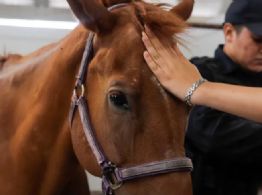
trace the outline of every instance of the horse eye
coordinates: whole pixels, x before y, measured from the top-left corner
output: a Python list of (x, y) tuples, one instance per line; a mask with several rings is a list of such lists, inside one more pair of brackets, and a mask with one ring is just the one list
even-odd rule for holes
[(125, 94), (119, 91), (114, 91), (109, 94), (109, 99), (111, 102), (112, 103), (117, 107), (124, 110), (129, 110), (129, 105)]

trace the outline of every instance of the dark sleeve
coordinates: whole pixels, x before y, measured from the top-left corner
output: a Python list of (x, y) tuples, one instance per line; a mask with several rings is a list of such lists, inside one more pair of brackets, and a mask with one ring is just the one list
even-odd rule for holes
[(225, 163), (230, 164), (236, 163), (245, 165), (250, 164), (262, 164), (262, 124), (251, 121), (232, 115), (222, 112), (206, 107), (201, 106), (197, 106), (192, 109), (189, 120), (187, 132), (187, 140), (190, 144), (190, 148), (206, 155), (215, 162)]
[[(206, 107), (200, 106), (195, 106), (192, 110), (189, 117), (185, 143), (187, 154), (193, 160), (194, 168), (192, 174), (194, 194), (217, 194), (217, 189), (221, 190), (221, 194), (257, 194), (247, 192), (247, 189), (257, 189), (257, 184), (261, 185), (262, 177), (262, 123), (257, 123), (226, 113)], [(228, 78), (223, 72), (219, 63), (213, 59), (204, 57), (205, 58), (195, 58), (190, 61), (199, 69), (202, 76), (210, 81), (228, 82), (232, 82), (232, 77)], [(237, 191), (232, 193), (228, 189)], [(232, 182), (237, 188), (232, 187)]]
[(208, 79), (210, 81), (214, 81), (216, 75), (213, 74), (215, 74), (219, 71), (218, 67), (219, 67), (217, 63), (214, 59), (215, 58), (203, 57), (195, 57), (191, 59), (190, 58), (190, 62), (195, 65), (201, 74), (202, 77)]
[[(262, 123), (256, 123), (252, 121), (206, 107), (200, 106), (195, 106), (192, 110), (190, 115), (186, 139), (189, 147), (197, 152), (205, 154), (207, 157), (219, 162), (223, 163), (221, 159), (227, 159), (226, 163), (244, 163), (242, 164), (262, 163)], [(219, 73), (219, 63), (212, 58), (204, 57), (199, 58), (192, 58), (191, 61), (199, 70), (202, 76), (211, 81), (218, 80), (217, 76)]]

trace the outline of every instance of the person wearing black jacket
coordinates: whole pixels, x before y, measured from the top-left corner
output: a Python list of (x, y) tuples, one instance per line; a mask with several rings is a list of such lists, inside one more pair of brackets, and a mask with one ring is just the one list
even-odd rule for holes
[[(186, 137), (186, 147), (193, 161), (194, 167), (193, 178), (194, 194), (203, 195), (257, 195), (258, 188), (262, 183), (262, 123), (258, 123), (230, 114), (213, 109), (209, 107), (201, 106), (196, 106), (191, 110)], [(196, 65), (202, 76), (212, 82), (227, 83), (245, 86), (262, 87), (262, 72), (257, 72), (249, 71), (245, 69), (240, 65), (234, 62), (223, 50), (222, 44), (216, 51), (214, 58), (194, 58), (190, 61)]]
[[(193, 179), (194, 194), (199, 195), (257, 195), (259, 189), (262, 184), (262, 124), (204, 106), (196, 106), (191, 110), (186, 137), (186, 148), (193, 161), (195, 169), (192, 175)], [(192, 59), (191, 63), (195, 64), (202, 76), (206, 79), (212, 82), (226, 83), (245, 86), (258, 87), (262, 87), (262, 4), (262, 0), (234, 0), (227, 11), (224, 26), (225, 44), (219, 46), (215, 52), (214, 58), (205, 57)]]

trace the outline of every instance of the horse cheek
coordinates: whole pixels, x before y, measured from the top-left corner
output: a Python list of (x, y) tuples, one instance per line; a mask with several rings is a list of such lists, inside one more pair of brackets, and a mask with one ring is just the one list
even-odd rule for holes
[(76, 115), (71, 130), (71, 137), (74, 151), (78, 160), (82, 167), (86, 170), (92, 170), (90, 173), (97, 176), (100, 176), (100, 170), (99, 166), (98, 166), (94, 155), (88, 143), (84, 132), (82, 126), (82, 124), (78, 115)]

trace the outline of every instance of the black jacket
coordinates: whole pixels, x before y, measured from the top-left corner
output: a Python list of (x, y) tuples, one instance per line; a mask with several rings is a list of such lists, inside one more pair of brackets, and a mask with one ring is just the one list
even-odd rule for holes
[[(257, 195), (257, 190), (260, 185), (262, 188), (262, 123), (258, 123), (242, 118), (206, 107), (200, 106), (195, 106), (192, 110), (190, 115), (186, 137), (186, 147), (188, 155), (192, 158), (194, 165), (194, 170), (192, 174), (194, 195)], [(214, 58), (203, 57), (191, 59), (192, 63), (196, 65), (203, 77), (211, 81), (235, 84), (249, 86), (255, 86), (262, 87), (262, 73), (252, 73), (244, 70), (237, 64), (232, 61), (223, 51), (222, 45), (216, 50)]]

